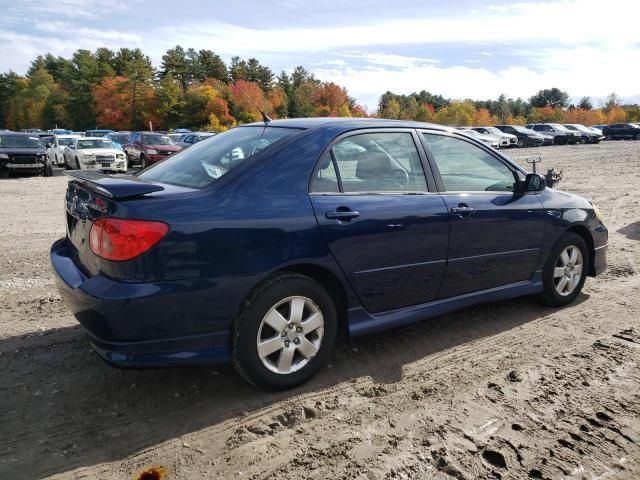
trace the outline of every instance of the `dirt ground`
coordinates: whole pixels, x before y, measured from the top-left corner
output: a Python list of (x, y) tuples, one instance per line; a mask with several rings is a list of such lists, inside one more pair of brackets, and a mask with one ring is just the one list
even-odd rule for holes
[(68, 313), (56, 292), (48, 259), (49, 244), (64, 234), (63, 201), (66, 177), (0, 180), (0, 479), (67, 478), (131, 479), (150, 466), (164, 467), (167, 479), (258, 479), (513, 478), (640, 479), (640, 146), (640, 142), (620, 141), (591, 146), (561, 146), (507, 152), (520, 161), (531, 155), (541, 155), (544, 167), (553, 166), (565, 172), (560, 188), (592, 199), (600, 207), (610, 231), (609, 271), (597, 279), (588, 279), (583, 293), (573, 306), (553, 310), (526, 298), (474, 307), (416, 325), (339, 345), (328, 367), (306, 386), (287, 393), (265, 393), (250, 387), (228, 367), (135, 371), (119, 371), (104, 364), (90, 349), (74, 318)]

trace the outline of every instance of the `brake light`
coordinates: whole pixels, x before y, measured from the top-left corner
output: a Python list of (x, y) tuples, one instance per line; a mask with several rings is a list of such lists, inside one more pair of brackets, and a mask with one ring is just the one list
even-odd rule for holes
[(92, 252), (104, 259), (115, 261), (125, 261), (136, 257), (148, 251), (167, 235), (170, 227), (165, 223), (145, 220), (134, 220), (114, 218), (100, 218), (94, 222), (91, 228), (89, 239)]

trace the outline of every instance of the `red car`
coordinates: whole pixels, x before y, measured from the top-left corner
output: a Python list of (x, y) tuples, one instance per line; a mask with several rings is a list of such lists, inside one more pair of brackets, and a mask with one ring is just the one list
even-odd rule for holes
[(153, 132), (135, 132), (129, 137), (128, 141), (124, 146), (124, 150), (128, 160), (129, 165), (134, 164), (139, 164), (143, 169), (149, 165), (155, 163), (180, 150), (182, 148), (177, 146), (169, 136)]

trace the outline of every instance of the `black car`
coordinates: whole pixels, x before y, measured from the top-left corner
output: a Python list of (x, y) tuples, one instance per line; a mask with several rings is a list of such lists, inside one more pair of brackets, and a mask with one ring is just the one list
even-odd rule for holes
[(17, 133), (8, 133), (0, 134), (0, 176), (7, 178), (14, 173), (33, 173), (38, 174), (42, 173), (46, 176), (52, 176), (52, 165), (45, 146), (37, 134)]
[(603, 134), (607, 140), (620, 139), (627, 138), (629, 139), (640, 140), (640, 127), (632, 123), (620, 123), (609, 125), (604, 127)]
[(529, 124), (525, 127), (541, 134), (553, 137), (553, 144), (558, 145), (575, 144), (581, 141), (581, 136), (578, 132), (574, 132), (562, 125), (553, 123), (540, 123), (536, 124)]
[(496, 125), (494, 126), (503, 132), (514, 135), (518, 137), (517, 146), (521, 148), (533, 146), (540, 146), (544, 144), (544, 137), (538, 133), (519, 125)]

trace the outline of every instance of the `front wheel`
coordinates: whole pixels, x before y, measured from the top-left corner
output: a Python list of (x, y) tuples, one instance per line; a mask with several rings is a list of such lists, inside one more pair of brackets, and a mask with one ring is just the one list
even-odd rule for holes
[(525, 148), (527, 145), (526, 140), (521, 138), (519, 138), (517, 144), (518, 148)]
[(45, 164), (43, 172), (43, 174), (45, 177), (49, 177), (53, 176), (53, 169), (51, 161), (47, 161)]
[(322, 286), (308, 276), (292, 273), (284, 273), (271, 278), (246, 300), (240, 314), (234, 323), (232, 361), (235, 368), (249, 382), (266, 389), (281, 390), (295, 387), (309, 380), (328, 360), (337, 334), (337, 319), (335, 306), (330, 296)]
[(141, 154), (140, 157), (140, 165), (142, 169), (145, 169), (148, 165), (147, 161), (144, 155)]
[(543, 283), (544, 289), (540, 299), (547, 305), (557, 307), (566, 305), (574, 301), (582, 289), (587, 275), (589, 262), (589, 255), (586, 243), (582, 237), (572, 232), (566, 232), (559, 240), (554, 247), (545, 264), (543, 272)]

